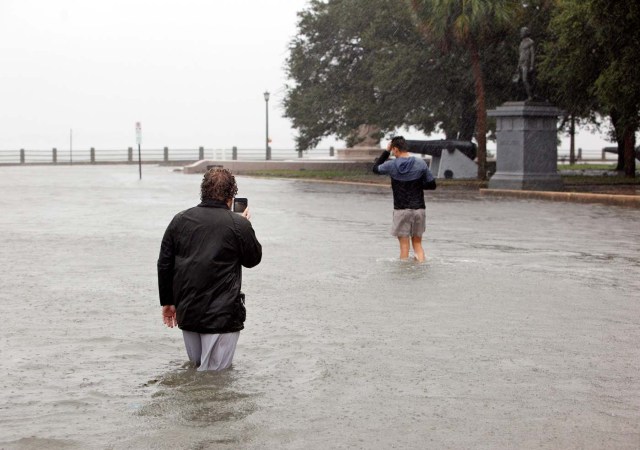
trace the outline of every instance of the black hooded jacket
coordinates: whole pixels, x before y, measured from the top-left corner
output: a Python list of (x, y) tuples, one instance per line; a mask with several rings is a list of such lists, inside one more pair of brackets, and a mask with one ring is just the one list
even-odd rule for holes
[(178, 213), (168, 226), (163, 237), (157, 266), (160, 298), (161, 305), (176, 305), (178, 326), (183, 330), (211, 334), (235, 332), (244, 328), (245, 313), (244, 296), (241, 292), (242, 266), (249, 268), (261, 263), (262, 248), (249, 221), (239, 214), (230, 211), (225, 202), (206, 200), (197, 206)]

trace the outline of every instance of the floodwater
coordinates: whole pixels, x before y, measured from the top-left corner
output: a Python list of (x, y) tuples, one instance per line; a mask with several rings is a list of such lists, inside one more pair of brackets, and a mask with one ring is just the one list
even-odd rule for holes
[(221, 373), (197, 373), (186, 362), (180, 331), (162, 326), (156, 288), (156, 260), (162, 234), (174, 213), (198, 203), (200, 176), (172, 172), (170, 168), (144, 166), (142, 182), (135, 166), (0, 167), (1, 307), (0, 356), (0, 449), (166, 449), (487, 448), (640, 448), (640, 211), (610, 206), (484, 198), (471, 193), (428, 192), (426, 264), (397, 261), (397, 243), (388, 233), (392, 208), (389, 188), (238, 177), (239, 195), (249, 198), (254, 227), (265, 251), (262, 264), (243, 273), (249, 315), (231, 369)]

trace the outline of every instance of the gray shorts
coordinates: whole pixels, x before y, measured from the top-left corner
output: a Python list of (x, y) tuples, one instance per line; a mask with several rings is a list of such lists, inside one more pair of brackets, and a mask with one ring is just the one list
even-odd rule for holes
[(220, 334), (203, 334), (182, 330), (186, 350), (189, 358), (196, 366), (198, 371), (212, 370), (216, 371), (228, 368), (232, 362), (240, 332), (236, 332)]
[(393, 223), (391, 229), (391, 235), (399, 237), (405, 237), (422, 236), (426, 227), (426, 218), (425, 209), (409, 209), (393, 210)]

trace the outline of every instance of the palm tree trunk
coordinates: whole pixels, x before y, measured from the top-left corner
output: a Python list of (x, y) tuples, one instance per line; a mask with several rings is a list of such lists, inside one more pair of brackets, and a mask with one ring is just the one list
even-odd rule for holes
[(482, 180), (486, 180), (486, 146), (487, 120), (485, 100), (485, 92), (483, 74), (479, 52), (476, 44), (472, 39), (468, 43), (470, 53), (474, 80), (476, 99), (476, 138), (478, 145), (478, 151), (477, 155), (478, 163), (478, 178)]

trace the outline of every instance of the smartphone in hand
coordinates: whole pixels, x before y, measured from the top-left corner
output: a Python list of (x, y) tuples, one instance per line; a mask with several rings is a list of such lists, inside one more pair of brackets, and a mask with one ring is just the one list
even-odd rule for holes
[(238, 197), (234, 199), (233, 206), (233, 212), (239, 213), (243, 213), (248, 206), (248, 199), (246, 198), (238, 198)]

